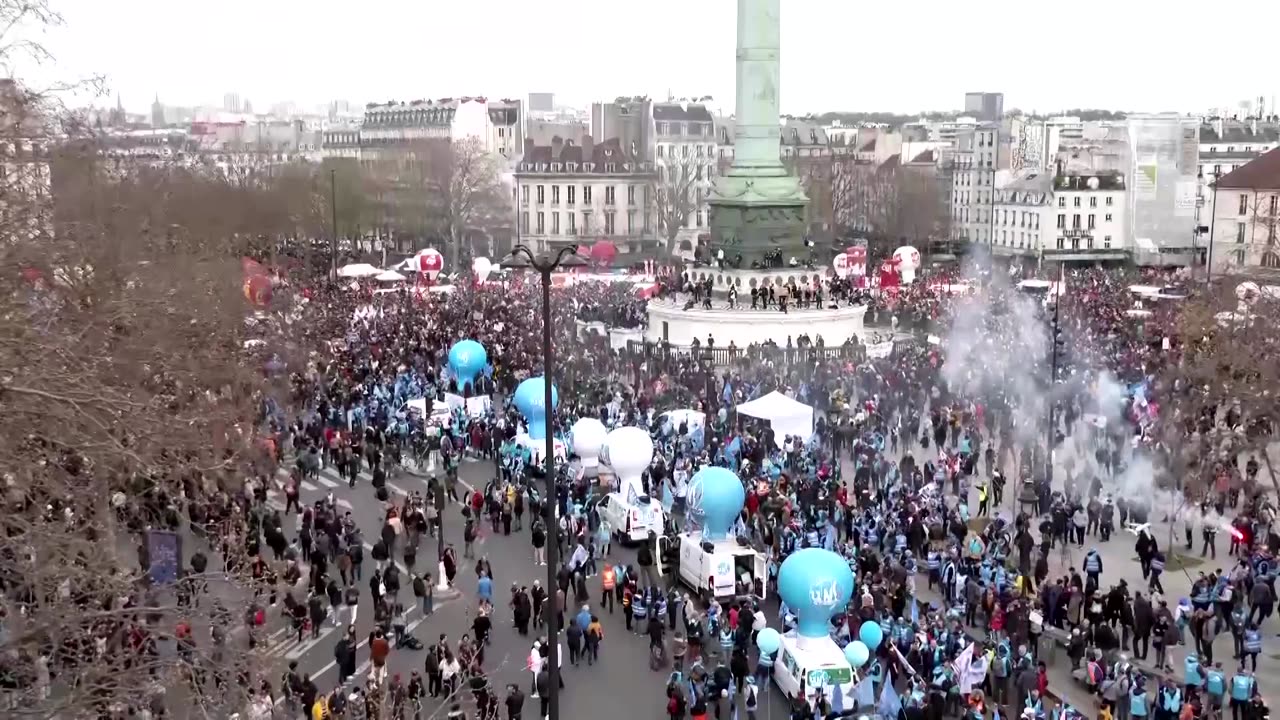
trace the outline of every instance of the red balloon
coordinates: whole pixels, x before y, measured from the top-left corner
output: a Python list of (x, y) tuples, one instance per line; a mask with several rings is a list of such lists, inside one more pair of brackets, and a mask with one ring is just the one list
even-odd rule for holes
[(259, 307), (267, 305), (270, 301), (272, 296), (272, 286), (270, 278), (264, 275), (251, 275), (245, 279), (243, 290), (246, 298), (249, 302)]

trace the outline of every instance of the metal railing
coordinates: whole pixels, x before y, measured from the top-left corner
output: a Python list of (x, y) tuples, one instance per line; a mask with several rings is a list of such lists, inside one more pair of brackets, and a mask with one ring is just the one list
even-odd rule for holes
[(790, 347), (757, 346), (751, 348), (729, 347), (683, 347), (666, 344), (641, 341), (628, 341), (624, 354), (631, 359), (645, 361), (665, 361), (677, 359), (690, 358), (700, 362), (706, 361), (717, 367), (725, 367), (746, 361), (768, 360), (777, 365), (807, 365), (819, 362), (832, 362), (861, 361), (865, 355), (865, 347), (853, 344), (829, 347)]

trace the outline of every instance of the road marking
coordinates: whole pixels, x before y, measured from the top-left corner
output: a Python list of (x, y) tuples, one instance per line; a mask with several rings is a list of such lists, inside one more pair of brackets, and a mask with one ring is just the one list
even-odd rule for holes
[(335, 481), (331, 479), (325, 474), (320, 474), (316, 477), (322, 484), (329, 488), (335, 488), (340, 486), (340, 483)]
[(400, 495), (408, 496), (410, 493), (398, 485), (387, 480), (386, 485), (390, 490), (395, 492)]
[(302, 489), (311, 492), (318, 492), (319, 488), (314, 484), (306, 480), (302, 480), (300, 484)]

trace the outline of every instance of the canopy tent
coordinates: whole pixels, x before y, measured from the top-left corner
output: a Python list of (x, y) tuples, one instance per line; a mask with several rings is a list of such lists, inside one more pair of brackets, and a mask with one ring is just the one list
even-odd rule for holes
[(339, 277), (350, 278), (374, 277), (382, 273), (382, 270), (367, 263), (355, 263), (346, 265), (338, 269), (337, 274)]
[(781, 445), (783, 438), (788, 435), (797, 436), (806, 441), (813, 435), (814, 412), (812, 407), (799, 402), (779, 392), (775, 391), (765, 396), (737, 406), (736, 413), (769, 421), (774, 432), (776, 444)]
[(397, 282), (406, 280), (407, 277), (393, 270), (386, 270), (375, 276), (376, 280), (384, 282)]

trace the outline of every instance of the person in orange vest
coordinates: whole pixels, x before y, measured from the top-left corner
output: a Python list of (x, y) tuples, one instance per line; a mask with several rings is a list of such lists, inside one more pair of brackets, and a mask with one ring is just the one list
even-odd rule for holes
[(612, 565), (606, 564), (602, 572), (602, 585), (601, 608), (608, 607), (609, 613), (613, 615), (615, 604), (616, 572)]

